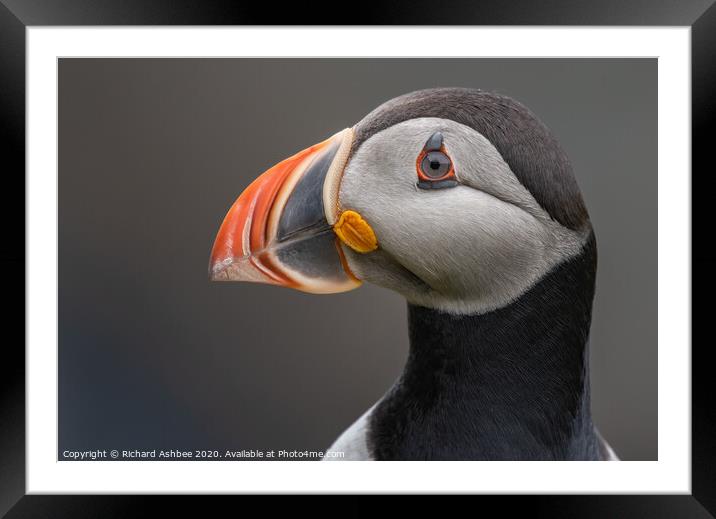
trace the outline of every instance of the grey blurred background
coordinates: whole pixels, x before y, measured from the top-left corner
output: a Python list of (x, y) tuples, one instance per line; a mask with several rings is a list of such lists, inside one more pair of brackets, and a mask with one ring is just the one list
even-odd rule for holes
[(417, 89), (438, 86), (466, 86), (498, 91), (522, 101), (552, 129), (570, 156), (597, 234), (599, 265), (591, 344), (592, 405), (595, 422), (623, 460), (657, 460), (657, 60), (650, 59), (60, 59), (59, 70), (59, 450), (118, 449), (325, 449), (347, 426), (378, 399), (399, 375), (407, 353), (406, 308), (401, 296), (367, 284), (355, 292), (321, 297), (264, 285), (208, 282), (207, 269), (210, 249), (225, 212), (248, 182), (273, 164), (355, 122), (386, 99)]

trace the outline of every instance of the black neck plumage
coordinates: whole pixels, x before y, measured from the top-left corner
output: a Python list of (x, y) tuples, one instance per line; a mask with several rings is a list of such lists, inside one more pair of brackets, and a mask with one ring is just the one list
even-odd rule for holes
[(590, 412), (588, 366), (588, 341), (596, 267), (596, 245), (592, 235), (580, 255), (560, 265), (511, 305), (482, 315), (453, 315), (427, 308), (408, 305), (410, 352), (404, 371), (396, 384), (372, 413), (368, 443), (375, 459), (524, 460), (578, 459), (599, 459), (599, 447)]

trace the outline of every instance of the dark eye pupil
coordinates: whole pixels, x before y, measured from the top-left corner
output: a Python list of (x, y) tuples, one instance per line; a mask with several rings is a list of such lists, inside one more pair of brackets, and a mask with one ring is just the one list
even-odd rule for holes
[(428, 177), (433, 178), (439, 178), (447, 174), (450, 169), (451, 163), (449, 158), (444, 153), (437, 151), (430, 151), (423, 159), (421, 165), (422, 172)]

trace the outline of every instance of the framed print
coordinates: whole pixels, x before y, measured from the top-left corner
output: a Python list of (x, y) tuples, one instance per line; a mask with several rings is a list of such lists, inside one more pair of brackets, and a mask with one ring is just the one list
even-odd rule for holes
[[(3, 9), (3, 131), (18, 192), (25, 190), (25, 209), (7, 205), (6, 221), (24, 211), (25, 234), (10, 224), (4, 262), (15, 273), (9, 283), (26, 304), (7, 317), (25, 336), (5, 346), (12, 371), (4, 383), (4, 509), (10, 517), (34, 516), (49, 508), (73, 516), (98, 510), (125, 515), (142, 503), (140, 494), (352, 493), (528, 494), (541, 513), (566, 517), (584, 513), (706, 517), (716, 509), (708, 344), (692, 332), (692, 316), (708, 309), (692, 302), (691, 274), (712, 264), (698, 237), (710, 218), (697, 199), (710, 191), (696, 172), (705, 167), (706, 130), (711, 123), (715, 9), (697, 2), (661, 12), (634, 6), (607, 13), (573, 6), (551, 21), (535, 10), (464, 8), (459, 20), (439, 14), (439, 26), (408, 17), (383, 27), (356, 19), (357, 26), (249, 26), (231, 9), (170, 8), (159, 2), (152, 12), (125, 6), (42, 8), (7, 1)], [(692, 293), (706, 297), (712, 282), (706, 274)]]

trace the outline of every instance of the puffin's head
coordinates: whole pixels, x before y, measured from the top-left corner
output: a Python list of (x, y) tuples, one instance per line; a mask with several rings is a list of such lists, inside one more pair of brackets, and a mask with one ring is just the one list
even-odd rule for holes
[(354, 126), (279, 163), (255, 180), (234, 203), (220, 228), (211, 255), (210, 275), (213, 280), (255, 281), (282, 285), (313, 293), (342, 292), (356, 287), (364, 280), (397, 291), (411, 303), (455, 313), (482, 313), (511, 303), (559, 263), (579, 254), (592, 231), (588, 215), (568, 160), (549, 130), (522, 105), (507, 97), (471, 89), (443, 88), (414, 92), (386, 102)]

